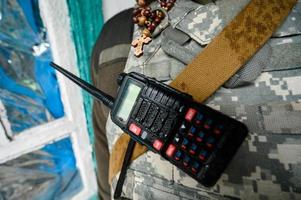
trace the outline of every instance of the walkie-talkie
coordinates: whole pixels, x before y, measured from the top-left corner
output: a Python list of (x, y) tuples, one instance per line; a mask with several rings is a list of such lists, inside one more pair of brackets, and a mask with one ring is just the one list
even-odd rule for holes
[(213, 186), (217, 181), (235, 153), (247, 135), (248, 131), (244, 124), (221, 113), (209, 107), (193, 101), (193, 98), (189, 95), (172, 88), (156, 80), (137, 73), (121, 73), (117, 81), (120, 87), (116, 99), (106, 94), (55, 64), (51, 62), (51, 65), (103, 103), (111, 109), (111, 118), (114, 123), (131, 136), (135, 141), (144, 145), (150, 150), (159, 154), (173, 164), (185, 172), (204, 186)]

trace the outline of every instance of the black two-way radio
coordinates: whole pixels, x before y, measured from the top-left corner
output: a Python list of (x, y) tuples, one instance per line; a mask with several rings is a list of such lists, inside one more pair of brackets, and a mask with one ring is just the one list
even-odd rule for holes
[(244, 124), (206, 106), (194, 101), (191, 96), (174, 89), (156, 80), (137, 73), (121, 73), (117, 81), (120, 87), (116, 99), (106, 94), (55, 64), (51, 62), (51, 65), (103, 103), (111, 109), (111, 120), (136, 141), (146, 146), (150, 150), (160, 155), (205, 186), (213, 186), (217, 181), (235, 153), (247, 135), (248, 131)]

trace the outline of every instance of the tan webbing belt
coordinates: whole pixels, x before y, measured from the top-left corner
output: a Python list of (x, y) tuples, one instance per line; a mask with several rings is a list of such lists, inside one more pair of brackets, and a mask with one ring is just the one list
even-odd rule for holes
[[(296, 3), (297, 0), (252, 0), (224, 29), (199, 55), (195, 57), (193, 61), (183, 70), (171, 84), (171, 86), (183, 92), (191, 94), (197, 102), (202, 102), (210, 96), (242, 66), (250, 59), (271, 36), (278, 26), (280, 25)], [(120, 171), (129, 139), (128, 135), (124, 133), (117, 141), (114, 145), (110, 159), (109, 180), (111, 182), (113, 177)], [(147, 151), (146, 147), (136, 144), (131, 160), (135, 159)]]

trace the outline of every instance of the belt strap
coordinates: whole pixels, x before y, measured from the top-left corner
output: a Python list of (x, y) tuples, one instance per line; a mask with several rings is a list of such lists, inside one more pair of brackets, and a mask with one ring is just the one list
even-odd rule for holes
[(119, 199), (121, 196), (122, 190), (122, 186), (123, 186), (128, 166), (129, 166), (131, 159), (132, 155), (136, 142), (131, 138), (128, 144), (127, 148), (123, 162), (121, 170), (117, 184), (115, 190), (114, 195), (114, 199)]
[[(252, 0), (223, 30), (201, 53), (195, 57), (192, 61), (176, 78), (171, 84), (171, 86), (181, 91), (192, 95), (196, 101), (202, 102), (210, 96), (241, 67), (259, 50), (272, 35), (276, 28), (280, 25), (296, 3), (296, 0)], [(111, 182), (113, 177), (120, 171), (127, 146), (130, 137), (126, 134), (122, 134), (113, 147), (110, 159), (109, 181)], [(133, 153), (132, 160), (146, 152), (147, 148), (140, 145), (136, 145)]]

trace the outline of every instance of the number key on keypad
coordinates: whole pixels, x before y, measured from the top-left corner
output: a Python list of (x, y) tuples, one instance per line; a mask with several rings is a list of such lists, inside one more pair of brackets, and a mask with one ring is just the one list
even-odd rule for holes
[(183, 161), (183, 165), (186, 167), (188, 167), (191, 161), (191, 158), (189, 156), (185, 155)]
[(203, 131), (199, 131), (201, 132), (198, 132), (196, 140), (198, 141), (196, 142), (202, 142), (203, 141), (205, 137), (205, 133)]
[(215, 143), (216, 142), (214, 137), (210, 136), (207, 140), (206, 142), (206, 146), (211, 149), (212, 147), (213, 149), (213, 146)]
[(193, 155), (196, 153), (197, 149), (197, 145), (194, 143), (193, 143), (190, 148), (189, 153)]
[(210, 129), (212, 127), (213, 121), (212, 119), (208, 119), (205, 121), (204, 128), (206, 129)]
[(192, 165), (191, 170), (195, 173), (197, 173), (199, 170), (201, 166), (200, 163), (199, 163), (196, 161), (194, 161)]
[(205, 161), (209, 154), (208, 151), (204, 150), (201, 150), (201, 151), (198, 157), (201, 161)]
[(188, 132), (188, 136), (191, 138), (195, 136), (197, 132), (197, 131), (196, 127), (192, 126)]
[(198, 125), (200, 125), (201, 124), (203, 119), (204, 119), (204, 115), (200, 113), (197, 113), (195, 120), (195, 124)]
[(175, 160), (179, 161), (181, 158), (183, 153), (179, 150), (178, 149), (174, 156)]
[(181, 146), (182, 149), (186, 150), (189, 143), (189, 140), (186, 138), (184, 138)]

